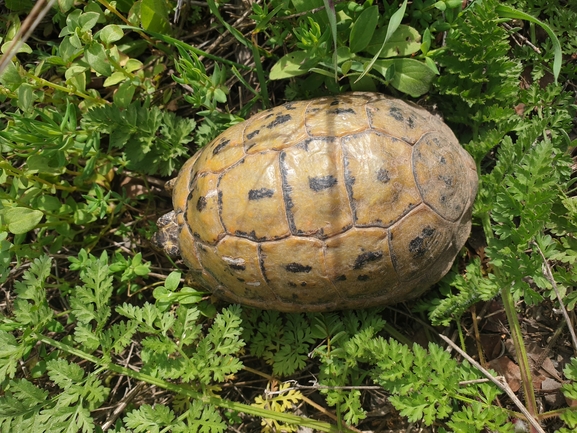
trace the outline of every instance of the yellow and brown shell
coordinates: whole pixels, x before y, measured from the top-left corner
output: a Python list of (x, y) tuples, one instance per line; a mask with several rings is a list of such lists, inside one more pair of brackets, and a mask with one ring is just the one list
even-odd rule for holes
[(260, 113), (230, 128), (186, 162), (173, 184), (173, 211), (159, 220), (160, 236), (168, 253), (181, 255), (198, 284), (227, 300), (261, 308), (285, 311), (325, 311), (397, 303), (417, 296), (445, 275), (469, 235), (471, 224), (471, 210), (477, 187), (477, 175), (474, 160), (460, 145), (451, 130), (437, 117), (414, 105), (376, 93), (352, 93), (338, 96), (289, 103)]

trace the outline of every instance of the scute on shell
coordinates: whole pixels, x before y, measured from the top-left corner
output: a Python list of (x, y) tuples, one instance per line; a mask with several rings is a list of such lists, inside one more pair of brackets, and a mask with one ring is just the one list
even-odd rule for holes
[(447, 273), (470, 232), (472, 205), (477, 191), (477, 174), (474, 162), (442, 120), (418, 106), (379, 94), (355, 92), (343, 95), (289, 103), (260, 113), (226, 131), (186, 162), (174, 183), (173, 196), (174, 212), (166, 216), (161, 229), (166, 251), (174, 253), (175, 243), (198, 284), (227, 300), (257, 307), (285, 311), (325, 311), (396, 303), (419, 295)]

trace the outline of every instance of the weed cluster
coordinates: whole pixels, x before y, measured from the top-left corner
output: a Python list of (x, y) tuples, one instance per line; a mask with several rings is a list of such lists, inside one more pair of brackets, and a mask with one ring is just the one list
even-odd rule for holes
[[(576, 85), (577, 7), (562, 0), (476, 0), (463, 9), (462, 0), (417, 0), (400, 4), (374, 1), (264, 0), (247, 5), (225, 1), (185, 2), (166, 0), (58, 0), (0, 74), (0, 282), (5, 298), (0, 315), (0, 431), (79, 431), (152, 432), (297, 431), (298, 426), (327, 432), (373, 430), (409, 421), (443, 432), (515, 432), (514, 423), (528, 422), (533, 430), (566, 433), (577, 430), (577, 348), (560, 346), (550, 352), (562, 403), (550, 403), (541, 411), (539, 362), (530, 359), (528, 323), (519, 321), (519, 313), (553, 307), (567, 316), (549, 316), (546, 328), (574, 328), (577, 278), (577, 203), (573, 189), (571, 150), (575, 147)], [(351, 90), (383, 91), (440, 110), (477, 163), (481, 183), (474, 211), (474, 242), (436, 289), (411, 307), (434, 325), (456, 330), (462, 353), (448, 353), (443, 340), (430, 333), (425, 343), (412, 332), (397, 332), (394, 318), (414, 331), (406, 310), (378, 309), (321, 314), (287, 314), (214, 304), (209, 296), (181, 280), (181, 274), (158, 266), (164, 260), (149, 247), (155, 219), (168, 208), (159, 180), (174, 175), (193, 147), (205, 145), (223, 130), (276, 101), (301, 99)], [(467, 355), (468, 331), (478, 336), (478, 310), (501, 302), (504, 320), (520, 372), (524, 403), (518, 401), (507, 385), (484, 381), (483, 370)], [(5, 1), (0, 7), (0, 50), (5, 54), (28, 26), (20, 20), (32, 11), (33, 1)], [(479, 336), (479, 362), (485, 363)]]

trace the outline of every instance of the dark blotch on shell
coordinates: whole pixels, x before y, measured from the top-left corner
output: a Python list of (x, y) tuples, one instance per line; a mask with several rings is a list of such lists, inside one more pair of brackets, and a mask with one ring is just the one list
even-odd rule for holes
[(236, 230), (234, 234), (237, 236), (247, 238), (251, 240), (257, 241), (260, 242), (268, 239), (265, 237), (257, 237), (256, 234), (255, 229), (250, 232), (246, 232), (238, 230)]
[(259, 131), (258, 129), (254, 131), (247, 134), (246, 138), (250, 140), (251, 139), (258, 135), (260, 133), (260, 129)]
[(226, 139), (217, 145), (213, 150), (213, 155), (217, 155), (226, 145), (230, 143), (230, 140)]
[(452, 186), (453, 182), (453, 178), (449, 176), (447, 176), (439, 175), (438, 178), (444, 182), (447, 186)]
[(357, 256), (353, 269), (360, 269), (365, 266), (368, 262), (374, 261), (380, 259), (383, 255), (382, 251), (377, 251), (373, 252), (365, 252)]
[(427, 238), (433, 236), (435, 229), (429, 227), (425, 227), (422, 231), (420, 236), (417, 237), (410, 241), (409, 246), (409, 251), (412, 253), (414, 258), (422, 258), (426, 252), (426, 249), (424, 243)]
[(311, 266), (293, 262), (294, 263), (287, 264), (285, 267), (286, 270), (293, 273), (308, 273), (312, 270)]
[(206, 208), (207, 202), (206, 197), (202, 196), (200, 198), (199, 196), (196, 206), (196, 208), (198, 212), (202, 212), (202, 210)]
[(383, 183), (386, 183), (390, 181), (391, 179), (389, 172), (386, 169), (380, 168), (377, 173), (377, 180)]
[(266, 188), (259, 188), (261, 189), (257, 189), (249, 190), (248, 195), (248, 199), (251, 200), (257, 200), (265, 198), (269, 198), (273, 196), (274, 194), (274, 190)]
[(271, 123), (266, 126), (269, 130), (277, 126), (287, 122), (291, 120), (292, 116), (289, 114), (283, 114), (285, 115), (280, 115), (275, 118)]
[(330, 188), (337, 184), (337, 179), (331, 175), (323, 176), (309, 178), (309, 187), (316, 192), (326, 189)]
[(404, 120), (403, 115), (400, 109), (396, 107), (391, 107), (390, 110), (390, 115), (396, 120), (401, 122)]

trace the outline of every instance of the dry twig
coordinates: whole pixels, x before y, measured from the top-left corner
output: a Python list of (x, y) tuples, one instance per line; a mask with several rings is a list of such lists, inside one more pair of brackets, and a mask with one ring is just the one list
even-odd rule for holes
[(544, 254), (536, 242), (533, 242), (543, 260), (543, 272), (548, 281), (551, 283), (556, 294), (562, 312), (566, 321), (572, 340), (574, 351), (577, 352), (577, 336), (571, 322), (570, 318), (561, 298), (557, 285), (553, 277), (551, 269), (546, 258)]
[(502, 381), (495, 377), (465, 352), (461, 349), (455, 343), (445, 336), (441, 334), (437, 334), (441, 338), (455, 350), (465, 358), (492, 382), (509, 396), (509, 397), (526, 418), (526, 419), (535, 429), (538, 433), (546, 433), (536, 420), (529, 412), (522, 402), (517, 397), (506, 382)]

